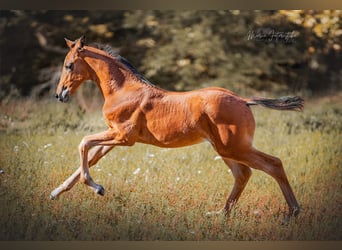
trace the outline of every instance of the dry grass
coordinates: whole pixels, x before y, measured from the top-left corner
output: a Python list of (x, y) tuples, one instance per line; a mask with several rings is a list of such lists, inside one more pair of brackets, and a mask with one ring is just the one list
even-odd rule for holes
[(255, 145), (261, 150), (281, 158), (293, 188), (302, 207), (302, 212), (297, 220), (293, 220), (286, 226), (282, 225), (283, 215), (287, 208), (279, 188), (273, 179), (262, 172), (254, 171), (251, 179), (238, 204), (229, 218), (222, 216), (207, 217), (206, 212), (221, 209), (233, 185), (233, 176), (207, 143), (180, 149), (163, 149), (139, 144), (129, 148), (116, 148), (96, 165), (91, 171), (93, 178), (105, 187), (106, 193), (104, 197), (97, 196), (83, 185), (78, 184), (69, 192), (62, 195), (58, 200), (49, 201), (49, 193), (66, 179), (79, 165), (77, 146), (83, 136), (105, 129), (100, 113), (81, 113), (74, 104), (65, 105), (46, 101), (37, 103), (26, 101), (3, 104), (0, 110), (0, 170), (0, 190), (1, 206), (0, 210), (1, 240), (338, 240), (342, 240), (341, 223), (342, 199), (341, 192), (342, 168), (341, 121), (342, 107), (341, 102), (333, 104), (328, 101), (322, 104), (308, 104), (304, 113), (271, 111), (261, 108), (253, 108), (257, 122)]

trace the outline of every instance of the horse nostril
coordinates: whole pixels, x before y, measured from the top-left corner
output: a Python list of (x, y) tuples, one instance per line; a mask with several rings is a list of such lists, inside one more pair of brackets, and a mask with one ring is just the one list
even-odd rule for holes
[(57, 94), (55, 94), (55, 98), (58, 99), (59, 95)]

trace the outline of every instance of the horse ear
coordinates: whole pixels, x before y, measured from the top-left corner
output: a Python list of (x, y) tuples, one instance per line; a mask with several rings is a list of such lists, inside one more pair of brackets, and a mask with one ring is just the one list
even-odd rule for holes
[(75, 45), (78, 51), (82, 51), (83, 48), (85, 44), (85, 37), (84, 35), (75, 41)]
[(79, 38), (80, 44), (83, 49), (84, 44), (85, 46), (86, 38), (84, 34), (83, 36)]
[(75, 42), (70, 40), (66, 38), (64, 38), (66, 42), (67, 45), (70, 49), (74, 47), (75, 43)]

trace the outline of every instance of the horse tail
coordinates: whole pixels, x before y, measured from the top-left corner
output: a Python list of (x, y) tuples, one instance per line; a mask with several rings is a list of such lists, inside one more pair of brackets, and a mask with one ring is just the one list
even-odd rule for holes
[(274, 99), (264, 98), (256, 98), (248, 99), (246, 103), (248, 106), (255, 105), (261, 105), (261, 106), (273, 109), (280, 110), (291, 110), (302, 111), (304, 107), (304, 99), (300, 97), (296, 96), (286, 96)]

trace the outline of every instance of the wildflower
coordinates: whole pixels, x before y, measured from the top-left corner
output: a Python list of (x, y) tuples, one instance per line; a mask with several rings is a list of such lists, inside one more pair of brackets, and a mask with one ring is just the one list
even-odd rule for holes
[(220, 160), (223, 158), (220, 156), (216, 156), (214, 159), (215, 161)]
[(133, 173), (133, 175), (137, 175), (141, 170), (141, 168), (137, 168)]

